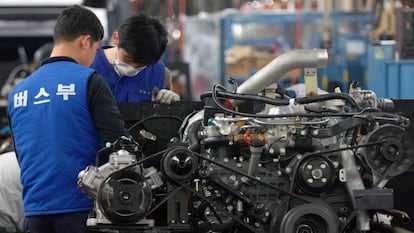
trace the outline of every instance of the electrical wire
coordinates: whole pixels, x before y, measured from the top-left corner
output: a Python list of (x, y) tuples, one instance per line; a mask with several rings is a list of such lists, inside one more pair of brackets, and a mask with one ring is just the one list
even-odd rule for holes
[[(224, 111), (237, 115), (248, 117), (261, 118), (272, 118), (295, 117), (325, 117), (329, 116), (334, 117), (342, 117), (353, 116), (357, 114), (361, 114), (367, 110), (358, 108), (360, 111), (355, 113), (333, 113), (319, 114), (301, 113), (279, 114), (268, 115), (264, 114), (257, 114), (245, 113), (237, 111), (227, 108), (220, 103), (217, 89), (227, 90), (223, 86), (219, 84), (214, 84), (212, 92), (212, 97), (213, 101), (216, 105), (216, 106)], [(319, 101), (333, 99), (333, 98), (320, 97), (315, 99), (314, 101)], [(309, 99), (304, 99), (299, 102), (304, 103), (310, 103), (313, 102)], [(343, 97), (347, 95), (335, 95), (339, 93), (331, 93), (331, 95), (339, 97)], [(238, 95), (233, 97), (238, 98), (243, 99), (243, 95), (237, 94)], [(255, 98), (258, 99), (269, 98), (267, 97), (256, 96)], [(221, 97), (226, 97), (228, 93), (227, 94)], [(229, 95), (230, 98), (233, 94)], [(349, 98), (353, 98), (349, 96)], [(285, 101), (282, 102), (285, 103)], [(360, 105), (355, 105), (358, 106)]]

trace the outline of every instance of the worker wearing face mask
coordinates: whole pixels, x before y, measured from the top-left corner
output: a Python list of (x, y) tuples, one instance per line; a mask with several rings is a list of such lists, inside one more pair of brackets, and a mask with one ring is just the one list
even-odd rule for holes
[(95, 59), (91, 67), (97, 71), (108, 83), (118, 103), (130, 103), (156, 101), (161, 103), (168, 104), (180, 100), (179, 95), (171, 91), (171, 76), (169, 71), (160, 59), (166, 48), (167, 42), (167, 31), (160, 21), (152, 17), (145, 14), (139, 14), (130, 17), (123, 21), (116, 32), (113, 33), (112, 38), (114, 46), (102, 46), (98, 51)]

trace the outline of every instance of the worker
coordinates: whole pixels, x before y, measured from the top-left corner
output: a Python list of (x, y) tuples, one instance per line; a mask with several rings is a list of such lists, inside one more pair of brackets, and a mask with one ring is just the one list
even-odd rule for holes
[(102, 75), (109, 85), (118, 103), (130, 103), (156, 101), (165, 104), (169, 104), (180, 100), (180, 96), (171, 90), (171, 76), (169, 71), (160, 59), (166, 48), (167, 42), (167, 32), (162, 23), (158, 20), (146, 14), (138, 14), (125, 19), (118, 29), (113, 33), (112, 38), (114, 46), (107, 45), (100, 48), (91, 67), (97, 70), (98, 73)]
[(10, 151), (5, 153), (0, 154), (0, 232), (24, 232), (24, 218), (22, 198), (22, 188), (20, 180), (20, 169), (17, 160), (16, 155), (14, 151)]
[(43, 61), (40, 67), (24, 80), (15, 86), (9, 95), (8, 102), (8, 115), (14, 142), (15, 150), (20, 166), (24, 208), (26, 220), (26, 232), (49, 232), (70, 233), (87, 232), (86, 221), (89, 213), (93, 208), (93, 200), (89, 199), (77, 186), (77, 174), (88, 166), (95, 164), (95, 156), (105, 143), (114, 141), (122, 136), (130, 136), (128, 132), (124, 127), (124, 122), (110, 89), (102, 77), (89, 67), (93, 61), (103, 36), (104, 30), (99, 20), (93, 12), (81, 6), (75, 5), (64, 10), (57, 19), (54, 29), (54, 45), (49, 58)]

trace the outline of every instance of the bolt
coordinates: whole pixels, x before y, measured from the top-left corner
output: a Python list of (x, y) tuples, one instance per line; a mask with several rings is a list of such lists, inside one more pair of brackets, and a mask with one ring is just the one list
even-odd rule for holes
[(339, 211), (341, 212), (339, 213), (346, 214), (348, 212), (348, 208), (346, 207), (341, 207)]
[(322, 177), (323, 173), (321, 169), (316, 169), (312, 170), (311, 174), (314, 179), (320, 179)]
[(397, 150), (394, 146), (390, 146), (387, 148), (389, 153), (395, 156), (397, 151)]
[(307, 133), (306, 130), (301, 130), (300, 133), (301, 136), (306, 136)]

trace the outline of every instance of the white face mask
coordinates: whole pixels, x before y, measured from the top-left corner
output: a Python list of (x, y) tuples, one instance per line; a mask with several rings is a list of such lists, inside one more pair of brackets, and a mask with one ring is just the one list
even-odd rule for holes
[(141, 71), (146, 68), (146, 66), (135, 68), (119, 60), (118, 55), (118, 48), (116, 48), (116, 51), (114, 63), (114, 69), (119, 76), (125, 76), (130, 77), (135, 76)]

